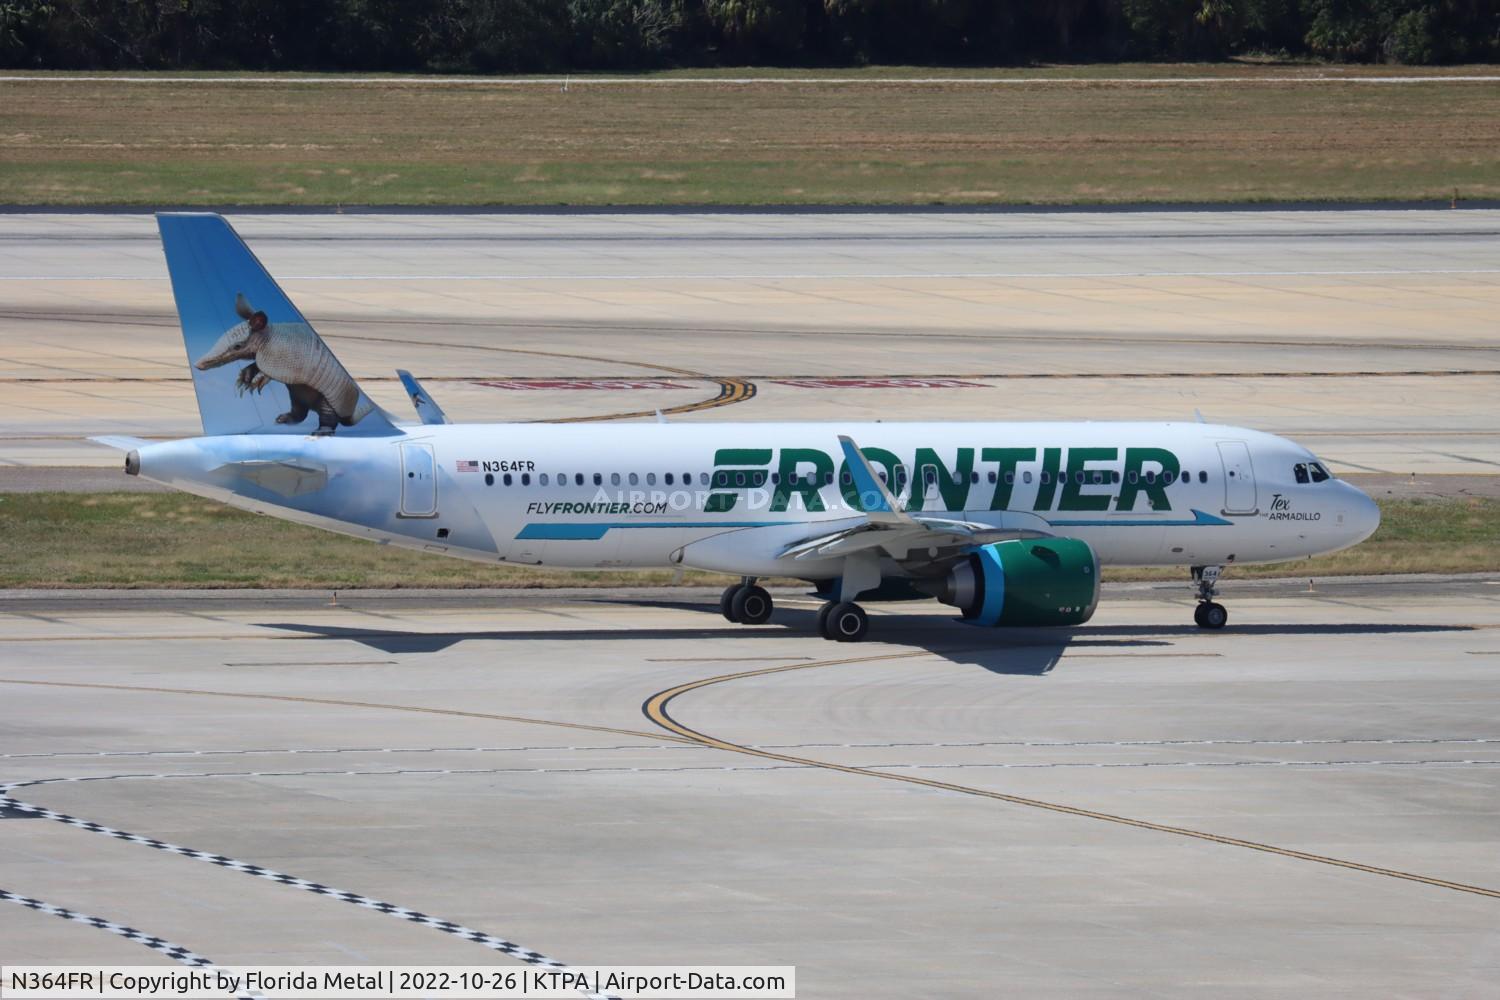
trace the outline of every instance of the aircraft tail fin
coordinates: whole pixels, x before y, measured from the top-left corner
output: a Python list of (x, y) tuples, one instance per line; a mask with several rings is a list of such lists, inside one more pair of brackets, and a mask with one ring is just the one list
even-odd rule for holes
[(213, 213), (161, 213), (157, 218), (204, 429), (206, 435), (286, 433), (291, 434), (387, 434), (396, 432), (388, 416), (370, 400), (225, 219)]

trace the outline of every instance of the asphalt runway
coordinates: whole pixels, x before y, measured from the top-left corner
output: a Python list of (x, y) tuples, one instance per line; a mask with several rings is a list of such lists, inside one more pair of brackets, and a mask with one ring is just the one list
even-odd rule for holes
[[(977, 632), (930, 608), (875, 606), (875, 642), (845, 648), (809, 635), (815, 603), (787, 592), (769, 627), (726, 626), (706, 593), (368, 595), (220, 594), (11, 595), (0, 599), (0, 681), (5, 738), (0, 756), (0, 890), (164, 939), (220, 963), (514, 963), (523, 951), (570, 964), (796, 964), (801, 996), (1491, 996), (1500, 968), (1500, 733), (1492, 708), (1500, 694), (1500, 580), (1323, 583), (1311, 595), (1287, 583), (1242, 584), (1228, 598), (1238, 628), (1210, 635), (1191, 626), (1185, 587), (1113, 587), (1090, 626), (1061, 632)], [(0, 955), (6, 962), (159, 964), (169, 959), (116, 932), (0, 904)]]
[[(1493, 321), (1500, 304), (1500, 211), (1363, 211), (524, 215), (235, 215), (235, 224), (375, 399), (399, 415), (409, 410), (393, 369), (412, 368), (457, 420), (652, 419), (657, 408), (678, 420), (865, 419), (1209, 419), (1287, 434), (1310, 446), (1341, 472), (1399, 476), (1492, 475), (1500, 470), (1500, 347)], [(115, 466), (119, 456), (84, 439), (93, 433), (188, 436), (199, 426), (154, 224), (147, 215), (0, 215), (0, 478), (6, 466)]]

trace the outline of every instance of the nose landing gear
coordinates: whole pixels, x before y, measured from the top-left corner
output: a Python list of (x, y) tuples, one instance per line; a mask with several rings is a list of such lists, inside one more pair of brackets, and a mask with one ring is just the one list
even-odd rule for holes
[(1224, 566), (1196, 566), (1191, 568), (1192, 577), (1195, 587), (1198, 604), (1194, 613), (1194, 621), (1201, 628), (1212, 630), (1222, 629), (1227, 623), (1228, 613), (1224, 607), (1213, 600), (1218, 594), (1216, 584), (1223, 571)]

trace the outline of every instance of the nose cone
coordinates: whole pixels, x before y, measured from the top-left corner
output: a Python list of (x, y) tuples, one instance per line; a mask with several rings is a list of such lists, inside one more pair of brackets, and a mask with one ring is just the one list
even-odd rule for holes
[(1346, 544), (1352, 545), (1365, 540), (1373, 534), (1379, 526), (1381, 518), (1380, 508), (1373, 499), (1360, 490), (1347, 484), (1343, 484), (1350, 493), (1345, 514), (1345, 527), (1350, 536)]

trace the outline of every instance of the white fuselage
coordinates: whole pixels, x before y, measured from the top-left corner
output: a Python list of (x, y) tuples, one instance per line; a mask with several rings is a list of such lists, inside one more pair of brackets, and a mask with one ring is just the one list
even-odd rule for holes
[(691, 566), (742, 575), (838, 576), (838, 563), (789, 565), (778, 557), (790, 544), (863, 521), (861, 502), (846, 477), (837, 435), (850, 435), (910, 513), (1083, 539), (1106, 565), (1205, 565), (1282, 561), (1343, 548), (1366, 538), (1379, 523), (1378, 508), (1362, 491), (1334, 478), (1312, 481), (1305, 473), (1316, 457), (1291, 441), (1256, 431), (1201, 423), (975, 423), (564, 424), (417, 425), (387, 436), (242, 435), (168, 442), (138, 449), (140, 475), (246, 508), (375, 540), (482, 561), (574, 568)]

